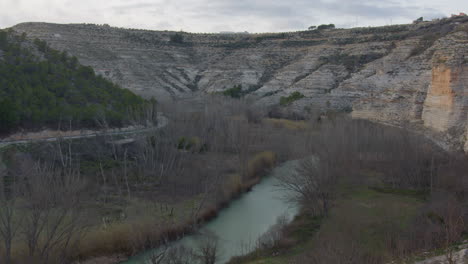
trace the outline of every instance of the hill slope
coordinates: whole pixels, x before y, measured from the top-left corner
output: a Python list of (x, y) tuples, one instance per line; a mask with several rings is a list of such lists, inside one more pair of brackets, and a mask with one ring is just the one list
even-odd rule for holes
[(92, 67), (80, 65), (76, 57), (68, 56), (66, 52), (62, 52), (49, 48), (45, 42), (39, 40), (31, 41), (26, 39), (25, 35), (20, 36), (10, 31), (0, 31), (0, 132), (7, 132), (20, 128), (39, 128), (44, 126), (57, 127), (61, 121), (69, 125), (70, 120), (75, 127), (94, 127), (96, 116), (104, 114), (111, 126), (120, 126), (125, 120), (125, 114), (129, 107), (134, 107), (142, 104), (144, 100), (127, 89), (123, 89), (99, 76), (95, 75)]
[(160, 98), (189, 97), (195, 94), (222, 91), (241, 84), (245, 94), (258, 98), (258, 104), (268, 105), (279, 104), (281, 97), (300, 92), (304, 97), (288, 106), (302, 113), (312, 106), (333, 110), (351, 109), (354, 116), (395, 124), (410, 121), (412, 125), (434, 134), (441, 142), (468, 149), (467, 137), (468, 77), (468, 18), (460, 17), (411, 25), (400, 25), (372, 28), (321, 30), (272, 34), (196, 34), (113, 28), (112, 27), (80, 24), (63, 25), (40, 23), (26, 23), (15, 26), (15, 30), (46, 41), (53, 47), (70, 53), (78, 57), (79, 61), (94, 68), (99, 74), (145, 97), (156, 96)]

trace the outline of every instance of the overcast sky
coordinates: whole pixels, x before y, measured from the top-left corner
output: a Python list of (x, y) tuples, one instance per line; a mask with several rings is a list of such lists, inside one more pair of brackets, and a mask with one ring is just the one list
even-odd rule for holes
[(181, 30), (193, 32), (243, 31), (256, 32), (270, 32), (302, 30), (311, 25), (315, 25), (333, 23), (339, 27), (369, 26), (408, 23), (421, 16), (427, 19), (448, 16), (452, 13), (468, 12), (468, 0), (287, 0), (276, 1), (268, 0), (0, 0), (0, 28), (9, 27), (22, 22), (86, 23), (107, 24), (120, 27), (152, 29), (157, 30)]

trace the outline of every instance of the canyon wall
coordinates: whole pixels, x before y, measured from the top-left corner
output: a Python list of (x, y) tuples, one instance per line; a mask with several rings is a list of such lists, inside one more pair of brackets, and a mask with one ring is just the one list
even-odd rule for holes
[(65, 51), (77, 57), (83, 64), (92, 66), (97, 73), (145, 97), (155, 97), (160, 100), (175, 98), (190, 98), (197, 95), (222, 91), (240, 84), (247, 97), (255, 98), (255, 103), (268, 106), (279, 104), (279, 98), (298, 91), (305, 96), (288, 107), (301, 113), (313, 109), (351, 111), (352, 116), (397, 125), (407, 125), (430, 136), (443, 146), (468, 150), (468, 18), (460, 17), (416, 24), (369, 28), (320, 30), (267, 34), (195, 34), (180, 32), (156, 31), (114, 28), (107, 26), (72, 24), (23, 23), (12, 28), (19, 32), (24, 32), (30, 37), (45, 40), (54, 48)]

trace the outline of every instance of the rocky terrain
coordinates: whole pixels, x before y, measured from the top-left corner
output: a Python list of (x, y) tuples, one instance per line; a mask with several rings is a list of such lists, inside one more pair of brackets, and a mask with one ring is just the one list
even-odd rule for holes
[(106, 25), (27, 23), (16, 25), (13, 29), (30, 37), (45, 40), (54, 48), (64, 50), (77, 57), (82, 64), (91, 66), (99, 74), (145, 97), (156, 97), (159, 101), (174, 98), (189, 98), (195, 95), (222, 91), (240, 84), (247, 97), (253, 97), (261, 105), (278, 105), (281, 96), (286, 96), (297, 91), (305, 96), (287, 107), (303, 113), (312, 108), (351, 111), (353, 116), (398, 125), (405, 124), (429, 135), (443, 146), (468, 149), (468, 17), (459, 17), (409, 25), (398, 25), (372, 28), (332, 29), (270, 34), (195, 34), (180, 32), (154, 31), (114, 28)]

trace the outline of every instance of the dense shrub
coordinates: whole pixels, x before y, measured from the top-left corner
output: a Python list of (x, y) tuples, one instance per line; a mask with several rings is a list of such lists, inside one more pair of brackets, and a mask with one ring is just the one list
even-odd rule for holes
[(184, 43), (184, 38), (182, 34), (178, 33), (174, 34), (170, 36), (170, 40), (171, 42), (180, 44)]
[(335, 27), (335, 25), (333, 24), (327, 24), (329, 25), (325, 24), (321, 24), (323, 25), (319, 25), (317, 28), (317, 30), (332, 29), (336, 28)]
[(228, 96), (234, 98), (240, 98), (242, 95), (242, 87), (241, 85), (237, 85), (233, 87), (222, 92), (222, 93), (224, 96)]

